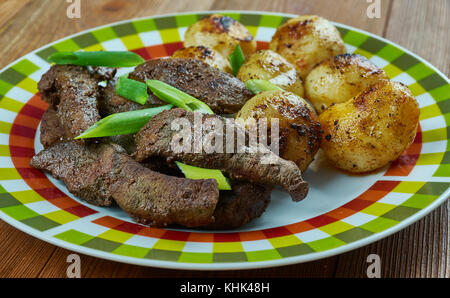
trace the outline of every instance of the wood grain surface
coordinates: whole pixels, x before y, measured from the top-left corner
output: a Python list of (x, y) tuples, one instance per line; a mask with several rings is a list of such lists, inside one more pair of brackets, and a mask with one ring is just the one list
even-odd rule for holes
[[(360, 28), (384, 37), (399, 44), (426, 59), (448, 76), (450, 71), (450, 40), (448, 32), (450, 25), (450, 0), (381, 0), (381, 19), (370, 19), (365, 15), (369, 3), (365, 0), (175, 0), (82, 0), (81, 19), (70, 19), (66, 17), (67, 1), (43, 0), (0, 0), (0, 69), (38, 47), (66, 36), (97, 26), (131, 18), (177, 12), (220, 9), (273, 11), (297, 14), (318, 14), (331, 20)], [(390, 237), (345, 254), (313, 262), (268, 269), (233, 271), (182, 271), (150, 268), (118, 263), (81, 255), (82, 277), (366, 277), (367, 264), (366, 259), (369, 254), (378, 254), (381, 258), (381, 277), (450, 277), (449, 200), (433, 212), (416, 223)], [(31, 237), (0, 221), (0, 277), (65, 277), (67, 267), (66, 258), (71, 252)]]

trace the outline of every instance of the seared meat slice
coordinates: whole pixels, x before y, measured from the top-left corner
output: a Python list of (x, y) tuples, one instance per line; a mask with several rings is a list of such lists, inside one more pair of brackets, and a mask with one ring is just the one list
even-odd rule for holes
[[(57, 142), (68, 141), (72, 139), (66, 135), (66, 131), (60, 122), (56, 112), (52, 106), (50, 106), (43, 116), (41, 121), (40, 130), (40, 140), (42, 145), (46, 148), (50, 147)], [(102, 142), (107, 143), (114, 143), (119, 145), (122, 147), (130, 154), (134, 153), (136, 149), (134, 138), (134, 135), (122, 135), (106, 137), (101, 139)], [(77, 140), (77, 142), (83, 143), (83, 140)]]
[(101, 87), (100, 89), (99, 108), (101, 116), (105, 117), (112, 114), (143, 109), (148, 108), (160, 106), (167, 104), (158, 99), (157, 97), (152, 94), (149, 95), (147, 102), (143, 105), (137, 103), (126, 99), (116, 94), (116, 80), (111, 80), (106, 87)]
[(43, 115), (40, 126), (40, 141), (44, 148), (47, 148), (57, 142), (63, 141), (67, 139), (66, 135), (65, 130), (61, 125), (57, 116), (56, 111), (51, 105)]
[(104, 181), (107, 179), (107, 174), (102, 167), (101, 161), (95, 151), (87, 149), (84, 145), (73, 142), (60, 142), (47, 149), (43, 150), (32, 158), (30, 165), (37, 169), (48, 171), (56, 178), (65, 182), (68, 189), (71, 193), (83, 199), (92, 204), (99, 206), (109, 206), (113, 202), (110, 190)]
[[(232, 126), (234, 133), (234, 144), (239, 144), (236, 139), (238, 135), (245, 135), (248, 141), (248, 134), (234, 120), (224, 118), (220, 116), (188, 112), (182, 109), (174, 109), (160, 113), (153, 117), (140, 131), (136, 136), (136, 161), (143, 161), (152, 156), (164, 157), (169, 161), (178, 161), (195, 166), (207, 168), (219, 169), (235, 180), (241, 180), (264, 184), (279, 185), (288, 191), (294, 201), (299, 201), (306, 197), (308, 190), (308, 184), (303, 180), (301, 171), (294, 162), (285, 160), (281, 158), (265, 147), (252, 148), (243, 144), (232, 153), (220, 153), (214, 152), (206, 153), (203, 146), (202, 153), (183, 152), (173, 148), (173, 144), (180, 136), (180, 132), (171, 129), (172, 122), (177, 119), (184, 118), (190, 122), (192, 129), (194, 125), (194, 117), (198, 117), (199, 121), (203, 121), (202, 140), (223, 138), (223, 145), (227, 144), (227, 133)], [(222, 121), (225, 132), (210, 131), (205, 133), (206, 122), (214, 119)], [(191, 149), (199, 146), (191, 143)], [(183, 132), (183, 138), (189, 138)], [(224, 147), (222, 152), (227, 152)], [(190, 134), (194, 135), (193, 129)]]
[(60, 122), (64, 128), (67, 136), (72, 138), (79, 135), (100, 119), (97, 105), (98, 89), (98, 81), (86, 68), (78, 66), (55, 65), (44, 75), (38, 84), (38, 88), (41, 93), (43, 99), (56, 108), (56, 112)]
[(90, 203), (102, 206), (110, 205), (113, 198), (120, 207), (138, 222), (154, 226), (165, 226), (171, 224), (177, 224), (190, 227), (204, 226), (215, 221), (213, 215), (218, 199), (219, 193), (216, 181), (212, 179), (204, 180), (193, 180), (168, 176), (152, 171), (133, 160), (120, 146), (113, 144), (102, 144), (87, 146), (73, 142), (58, 143), (34, 156), (30, 163), (32, 167), (50, 172), (55, 178), (63, 180), (70, 192)]
[(144, 82), (150, 79), (160, 80), (187, 93), (196, 98), (206, 103), (215, 113), (222, 114), (230, 114), (238, 112), (248, 99), (250, 99), (253, 95), (240, 80), (205, 63), (199, 60), (178, 58), (176, 59), (160, 59), (150, 60), (136, 67), (135, 71), (129, 74), (129, 78)]
[(261, 216), (270, 202), (271, 192), (272, 188), (268, 186), (264, 186), (240, 181), (236, 181), (232, 183), (232, 191), (220, 191), (219, 201), (214, 214), (215, 222), (205, 227), (207, 229), (234, 229), (242, 226), (254, 219)]

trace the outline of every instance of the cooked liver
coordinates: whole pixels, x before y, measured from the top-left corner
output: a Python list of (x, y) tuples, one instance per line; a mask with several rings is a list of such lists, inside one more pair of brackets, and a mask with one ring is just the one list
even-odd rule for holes
[(240, 80), (199, 60), (178, 58), (174, 59), (160, 59), (150, 60), (136, 67), (135, 71), (129, 74), (129, 78), (144, 82), (150, 79), (160, 80), (206, 103), (215, 113), (222, 114), (230, 114), (238, 112), (248, 99), (250, 99), (253, 95)]

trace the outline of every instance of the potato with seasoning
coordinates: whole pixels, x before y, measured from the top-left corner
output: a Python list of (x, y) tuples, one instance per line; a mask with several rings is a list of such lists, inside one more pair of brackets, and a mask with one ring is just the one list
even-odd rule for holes
[(252, 79), (257, 79), (266, 80), (276, 85), (301, 97), (304, 97), (304, 89), (301, 78), (297, 74), (295, 67), (279, 54), (271, 50), (260, 50), (250, 56), (240, 68), (237, 76), (241, 81), (245, 82)]
[(268, 131), (267, 135), (270, 140), (271, 132), (271, 118), (279, 118), (279, 156), (285, 159), (294, 161), (303, 173), (312, 161), (320, 146), (321, 134), (320, 124), (317, 115), (309, 104), (302, 98), (288, 91), (264, 91), (251, 98), (242, 108), (236, 116), (237, 120), (246, 121), (253, 118), (257, 121), (261, 119), (267, 119)]
[(174, 52), (171, 57), (174, 58), (187, 58), (200, 60), (210, 65), (211, 66), (219, 69), (230, 74), (234, 74), (233, 73), (230, 62), (222, 55), (216, 51), (208, 48), (204, 46), (191, 46), (186, 48), (182, 48)]
[(313, 104), (317, 112), (320, 113), (330, 106), (335, 103), (342, 103), (352, 98), (364, 90), (371, 85), (379, 81), (389, 79), (384, 71), (376, 66), (364, 57), (360, 55), (352, 54), (344, 54), (328, 58), (313, 68), (306, 78), (305, 83), (306, 98)]
[(400, 156), (414, 141), (419, 120), (419, 106), (408, 88), (401, 83), (385, 80), (373, 84), (355, 97), (344, 103), (333, 105), (319, 115), (320, 122), (324, 132), (321, 147), (331, 163), (339, 168), (350, 172), (359, 173), (369, 172), (383, 167)]
[(188, 28), (185, 34), (185, 39), (184, 43), (185, 47), (202, 45), (217, 51), (227, 58), (233, 53), (237, 45), (240, 45), (246, 57), (256, 51), (256, 42), (251, 34), (246, 27), (237, 21), (229, 17), (216, 14), (213, 14), (196, 22)]
[(269, 47), (272, 50), (280, 54), (296, 67), (300, 76), (304, 79), (315, 65), (326, 59), (346, 52), (346, 48), (338, 30), (327, 20), (321, 17), (312, 15), (303, 15), (289, 20), (278, 28), (271, 41)]

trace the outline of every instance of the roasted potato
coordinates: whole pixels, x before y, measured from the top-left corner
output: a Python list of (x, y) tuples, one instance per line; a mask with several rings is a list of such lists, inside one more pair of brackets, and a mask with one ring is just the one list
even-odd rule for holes
[[(254, 119), (257, 121), (266, 117), (269, 131), (272, 118), (279, 118), (279, 156), (285, 159), (294, 161), (302, 171), (305, 171), (313, 159), (320, 146), (321, 133), (320, 124), (317, 116), (313, 109), (305, 100), (290, 92), (286, 91), (264, 91), (250, 99), (236, 116), (237, 119), (245, 122), (248, 119)], [(267, 132), (269, 140), (271, 133)]]
[(217, 68), (223, 71), (228, 73), (233, 74), (232, 68), (229, 60), (216, 51), (208, 48), (204, 46), (189, 46), (191, 47), (183, 48), (178, 50), (173, 53), (172, 58), (188, 58), (200, 60), (208, 64), (213, 67)]
[(188, 28), (185, 34), (185, 39), (184, 43), (185, 47), (202, 45), (217, 51), (227, 58), (233, 53), (237, 45), (240, 45), (246, 57), (256, 51), (256, 42), (251, 34), (246, 27), (237, 21), (229, 17), (216, 14), (213, 14), (195, 23)]
[(401, 83), (384, 80), (373, 84), (355, 97), (344, 103), (333, 105), (318, 116), (324, 133), (321, 147), (332, 164), (341, 169), (357, 173), (369, 172), (383, 167), (400, 156), (412, 143), (416, 135), (420, 112), (417, 102), (407, 87)]
[(337, 29), (327, 20), (321, 17), (312, 15), (303, 15), (289, 20), (278, 28), (271, 41), (269, 47), (272, 50), (280, 54), (296, 67), (301, 79), (305, 79), (307, 75), (315, 65), (330, 57), (345, 53), (346, 49), (345, 45)]
[(351, 54), (344, 54), (328, 58), (313, 68), (306, 78), (305, 85), (306, 98), (313, 104), (319, 114), (334, 103), (342, 103), (352, 98), (364, 90), (369, 86), (379, 81), (389, 79), (384, 71), (376, 66), (364, 57), (359, 55)]
[(249, 57), (241, 67), (238, 72), (237, 77), (244, 82), (245, 82), (251, 79), (260, 79), (269, 81), (274, 84), (301, 97), (304, 97), (304, 89), (301, 78), (297, 76), (297, 72), (294, 66), (279, 54), (271, 50), (260, 50)]

